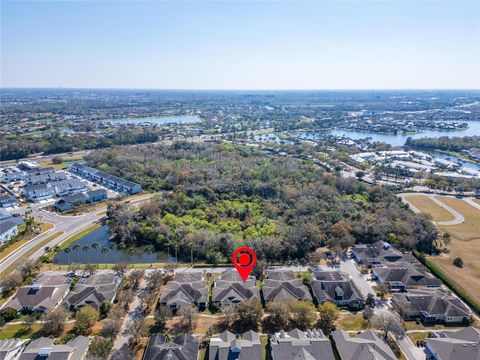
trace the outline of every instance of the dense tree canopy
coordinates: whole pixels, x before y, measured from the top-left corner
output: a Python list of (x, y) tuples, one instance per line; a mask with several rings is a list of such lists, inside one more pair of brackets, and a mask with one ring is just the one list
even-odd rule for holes
[(320, 246), (331, 245), (346, 248), (356, 242), (372, 243), (379, 240), (392, 242), (401, 247), (409, 249), (416, 247), (427, 252), (431, 251), (438, 232), (426, 217), (409, 212), (388, 188), (377, 186), (371, 187), (353, 178), (344, 178), (325, 172), (311, 163), (288, 157), (267, 157), (259, 150), (227, 144), (207, 144), (175, 143), (171, 146), (155, 144), (104, 150), (93, 154), (87, 160), (90, 165), (140, 183), (144, 189), (163, 191), (159, 197), (137, 211), (124, 204), (110, 204), (108, 212), (112, 233), (124, 247), (139, 244), (153, 244), (157, 250), (174, 250), (183, 260), (199, 259), (214, 263), (226, 261), (236, 247), (243, 245), (253, 247), (261, 259), (270, 260), (304, 259), (306, 255)]

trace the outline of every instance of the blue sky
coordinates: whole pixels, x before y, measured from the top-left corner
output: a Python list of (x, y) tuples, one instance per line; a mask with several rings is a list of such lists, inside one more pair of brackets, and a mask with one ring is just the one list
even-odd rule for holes
[(77, 87), (192, 89), (317, 89), (480, 88), (480, 1), (392, 1), (258, 2), (248, 1), (236, 2), (84, 1), (9, 1), (1, 0), (1, 87)]

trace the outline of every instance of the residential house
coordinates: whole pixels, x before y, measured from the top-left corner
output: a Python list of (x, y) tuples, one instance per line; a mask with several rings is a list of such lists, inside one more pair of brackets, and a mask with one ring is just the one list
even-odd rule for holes
[(52, 188), (57, 196), (63, 196), (67, 195), (81, 192), (87, 190), (86, 183), (77, 179), (67, 179), (65, 180), (55, 181), (48, 183), (48, 186)]
[(44, 174), (38, 175), (33, 175), (25, 177), (25, 181), (26, 185), (46, 184), (50, 182), (55, 181), (65, 180), (67, 175), (63, 172), (53, 172), (51, 173)]
[(32, 201), (39, 201), (49, 199), (55, 196), (55, 189), (50, 186), (46, 184), (39, 184), (37, 185), (29, 185), (25, 186), (22, 190), (23, 194), (27, 197)]
[(13, 207), (17, 205), (18, 203), (17, 199), (14, 196), (5, 194), (0, 196), (0, 207), (5, 208), (9, 207)]
[(231, 269), (223, 272), (219, 278), (214, 283), (212, 294), (212, 301), (220, 306), (229, 305), (236, 305), (245, 300), (255, 298), (260, 301), (260, 295), (258, 287), (256, 285), (256, 281), (254, 277), (250, 277), (244, 282), (235, 269)]
[(12, 221), (7, 220), (5, 221), (1, 221), (0, 224), (0, 244), (1, 244), (9, 240), (17, 234), (17, 225), (16, 223)]
[(480, 330), (471, 327), (467, 327), (456, 331), (443, 331), (440, 333), (435, 333), (439, 336), (432, 338), (427, 338), (425, 347), (425, 351), (427, 354), (429, 359), (436, 360), (480, 360)]
[(16, 225), (20, 225), (24, 223), (24, 221), (23, 217), (16, 214), (13, 215), (9, 213), (9, 212), (2, 208), (0, 208), (0, 222), (10, 221), (15, 223)]
[(75, 193), (63, 197), (53, 205), (59, 211), (65, 211), (73, 209), (76, 205), (82, 204), (86, 203), (87, 199), (86, 195), (82, 193)]
[(4, 171), (2, 181), (5, 182), (12, 182), (23, 179), (26, 175), (27, 174), (23, 171), (20, 171), (15, 170), (11, 171)]
[(356, 309), (361, 309), (364, 305), (364, 300), (360, 292), (348, 275), (339, 271), (318, 271), (313, 273), (312, 288), (313, 296), (319, 304), (329, 301), (336, 304), (338, 306), (345, 306)]
[(164, 335), (160, 334), (156, 334), (155, 336), (150, 337), (148, 344), (143, 356), (142, 360), (172, 360), (176, 359), (181, 360), (197, 360), (199, 351), (199, 342), (197, 337), (187, 334), (175, 336), (172, 341), (168, 341)]
[(66, 276), (54, 275), (51, 276), (49, 273), (44, 273), (31, 285), (22, 286), (17, 290), (16, 294), (5, 303), (1, 308), (14, 308), (17, 312), (26, 311), (44, 312), (54, 308), (62, 302), (66, 296), (69, 290), (69, 286)]
[(72, 360), (81, 360), (85, 359), (90, 342), (89, 338), (85, 336), (78, 336), (64, 344), (54, 344), (55, 339), (43, 337), (33, 340), (27, 347), (20, 357), (20, 360), (35, 360), (39, 359), (46, 360), (55, 360), (59, 359)]
[(377, 280), (381, 284), (387, 284), (391, 292), (403, 292), (408, 290), (406, 289), (421, 288), (437, 288), (441, 286), (441, 281), (437, 278), (427, 273), (422, 266), (417, 266), (407, 263), (398, 263), (400, 264), (380, 267), (374, 267), (372, 270), (372, 278)]
[(12, 339), (0, 340), (0, 360), (18, 360), (25, 347), (27, 340), (14, 338)]
[(87, 202), (92, 203), (101, 201), (107, 199), (107, 191), (104, 189), (96, 189), (94, 190), (88, 191), (86, 194)]
[(174, 312), (183, 306), (195, 305), (200, 309), (204, 309), (207, 307), (208, 297), (208, 289), (201, 273), (184, 273), (182, 274), (177, 274), (173, 280), (167, 283), (162, 292), (159, 302), (159, 304), (170, 307)]
[(52, 167), (46, 167), (44, 168), (38, 168), (30, 169), (26, 171), (26, 176), (41, 175), (45, 174), (54, 173), (55, 171), (56, 170)]
[(352, 257), (360, 264), (374, 267), (385, 263), (404, 262), (408, 262), (417, 263), (416, 259), (410, 254), (405, 254), (394, 248), (389, 243), (378, 241), (372, 244), (359, 244), (354, 246), (352, 250)]
[(373, 331), (365, 331), (359, 334), (354, 337), (350, 337), (346, 331), (342, 330), (337, 330), (332, 333), (332, 337), (341, 360), (397, 360), (397, 358), (388, 344)]
[(80, 163), (75, 163), (71, 165), (70, 170), (75, 173), (85, 178), (102, 184), (114, 190), (123, 192), (129, 194), (133, 194), (141, 192), (141, 186), (135, 183), (118, 177)]
[(107, 302), (112, 303), (116, 296), (118, 288), (121, 282), (121, 278), (112, 271), (101, 271), (103, 272), (98, 272), (85, 278), (80, 278), (77, 283), (65, 299), (64, 304), (69, 310), (74, 311), (78, 310), (82, 307), (88, 305), (93, 307), (99, 309), (103, 302)]
[(262, 289), (264, 299), (266, 302), (273, 301), (287, 301), (308, 300), (312, 300), (309, 290), (303, 283), (301, 279), (296, 278), (292, 271), (268, 271), (268, 277), (265, 281), (264, 287)]
[(259, 334), (253, 331), (246, 331), (239, 339), (232, 333), (228, 331), (226, 331), (216, 336), (211, 336), (209, 344), (209, 360), (225, 360), (229, 359), (234, 360), (247, 360), (262, 359), (262, 345)]
[(449, 324), (456, 323), (461, 323), (465, 321), (470, 317), (471, 313), (470, 309), (464, 305), (462, 301), (456, 297), (447, 294), (441, 291), (411, 291), (413, 292), (394, 294), (392, 298), (392, 302), (398, 305), (401, 310), (403, 316), (406, 320), (419, 319), (425, 324), (444, 323)]
[(298, 329), (295, 329), (287, 333), (283, 330), (275, 334), (271, 337), (270, 346), (272, 360), (294, 360), (298, 359), (313, 360), (333, 360), (335, 359), (329, 339), (323, 334), (322, 330), (313, 329), (315, 330), (302, 331)]

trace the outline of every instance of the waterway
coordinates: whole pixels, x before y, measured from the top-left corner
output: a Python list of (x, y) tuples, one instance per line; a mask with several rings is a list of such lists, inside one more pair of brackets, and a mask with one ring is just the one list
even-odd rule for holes
[(409, 136), (414, 139), (427, 137), (432, 138), (436, 138), (444, 136), (457, 137), (480, 135), (480, 121), (463, 121), (468, 124), (468, 128), (466, 129), (450, 131), (430, 130), (422, 130), (421, 132), (413, 134), (389, 134), (367, 133), (351, 130), (345, 130), (337, 129), (329, 132), (331, 135), (344, 136), (354, 139), (361, 139), (369, 137), (374, 141), (379, 141), (384, 142), (393, 146), (403, 146)]
[(343, 136), (355, 140), (369, 138), (374, 142), (383, 142), (395, 146), (403, 146), (409, 136), (414, 139), (427, 137), (436, 138), (444, 136), (457, 137), (480, 135), (480, 121), (462, 121), (468, 124), (468, 128), (464, 129), (451, 131), (429, 130), (422, 130), (421, 132), (413, 134), (387, 134), (350, 130), (336, 129), (323, 132), (297, 132), (295, 135), (302, 139), (315, 140), (323, 137), (327, 135)]
[[(55, 264), (70, 264), (71, 262), (96, 264), (129, 262), (130, 263), (147, 263), (174, 262), (175, 258), (170, 256), (165, 252), (155, 252), (151, 254), (145, 252), (145, 247), (135, 247), (135, 254), (130, 254), (127, 249), (110, 248), (111, 244), (109, 230), (108, 226), (105, 225), (87, 234), (69, 246), (71, 250), (68, 254), (63, 251), (59, 252), (55, 259)], [(98, 242), (99, 246), (96, 250), (91, 245)], [(79, 245), (78, 250), (72, 250), (75, 244)], [(102, 249), (108, 249), (108, 252), (102, 254)], [(88, 250), (82, 249), (87, 245), (89, 246)]]
[(158, 117), (136, 118), (114, 119), (101, 120), (103, 121), (101, 122), (114, 124), (119, 125), (138, 125), (145, 124), (154, 125), (177, 124), (184, 124), (197, 123), (201, 121), (200, 117), (193, 115), (185, 115), (183, 116), (164, 116)]

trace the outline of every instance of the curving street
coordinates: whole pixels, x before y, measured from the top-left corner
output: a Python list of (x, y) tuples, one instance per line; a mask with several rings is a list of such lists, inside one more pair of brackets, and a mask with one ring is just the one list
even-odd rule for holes
[[(36, 220), (54, 224), (53, 228), (35, 237), (12, 253), (0, 261), (0, 273), (4, 272), (7, 268), (23, 257), (34, 249), (40, 244), (51, 236), (59, 232), (63, 232), (63, 234), (53, 239), (29, 256), (30, 259), (36, 259), (44, 254), (44, 248), (48, 246), (51, 248), (61, 243), (76, 233), (93, 224), (100, 220), (99, 215), (105, 212), (105, 208), (99, 209), (86, 214), (75, 216), (66, 216), (58, 215), (52, 212), (42, 209), (40, 205), (36, 204), (32, 206), (32, 215)], [(129, 204), (137, 204), (145, 201), (151, 198), (155, 194), (148, 194), (131, 199)], [(130, 201), (128, 199), (124, 201)]]

